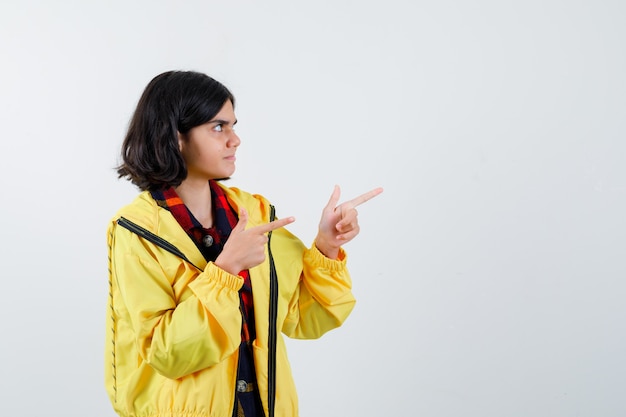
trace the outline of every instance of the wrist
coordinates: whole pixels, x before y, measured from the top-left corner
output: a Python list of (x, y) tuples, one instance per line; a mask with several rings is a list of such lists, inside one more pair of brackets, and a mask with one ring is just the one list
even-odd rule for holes
[(322, 239), (316, 238), (314, 242), (315, 247), (325, 256), (330, 259), (337, 259), (339, 255), (340, 246), (335, 246), (329, 244)]
[(233, 275), (238, 275), (241, 270), (242, 269), (237, 269), (237, 266), (230, 263), (220, 255), (214, 262), (215, 265), (221, 269)]

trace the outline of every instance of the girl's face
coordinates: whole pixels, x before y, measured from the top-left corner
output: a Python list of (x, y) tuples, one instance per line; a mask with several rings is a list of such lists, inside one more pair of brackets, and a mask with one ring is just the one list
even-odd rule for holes
[(228, 99), (216, 116), (210, 121), (202, 125), (194, 127), (186, 134), (179, 134), (179, 147), (187, 166), (188, 175), (185, 181), (196, 180), (203, 182), (213, 179), (226, 178), (231, 176), (235, 172), (236, 151), (240, 143), (240, 139), (234, 131), (234, 126), (237, 122), (231, 101)]

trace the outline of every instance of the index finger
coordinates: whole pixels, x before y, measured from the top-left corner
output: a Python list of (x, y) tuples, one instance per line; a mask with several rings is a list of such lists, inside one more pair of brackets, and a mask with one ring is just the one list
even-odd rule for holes
[(355, 207), (366, 202), (371, 199), (375, 197), (383, 192), (383, 188), (382, 187), (378, 187), (351, 200), (346, 203), (350, 205), (353, 207)]
[(260, 233), (266, 233), (278, 229), (287, 225), (295, 221), (295, 217), (286, 217), (286, 218), (274, 220), (274, 221), (251, 228), (252, 229)]

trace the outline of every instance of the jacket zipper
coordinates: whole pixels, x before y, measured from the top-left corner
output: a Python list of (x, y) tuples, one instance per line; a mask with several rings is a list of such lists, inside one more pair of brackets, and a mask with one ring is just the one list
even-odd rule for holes
[[(269, 312), (268, 343), (269, 344), (268, 361), (268, 403), (269, 417), (274, 417), (276, 386), (276, 356), (277, 328), (276, 330), (277, 318), (278, 288), (278, 280), (270, 245), (272, 230), (268, 234), (268, 251), (270, 271), (270, 289)], [(275, 209), (273, 205), (270, 205), (270, 222), (275, 221)]]

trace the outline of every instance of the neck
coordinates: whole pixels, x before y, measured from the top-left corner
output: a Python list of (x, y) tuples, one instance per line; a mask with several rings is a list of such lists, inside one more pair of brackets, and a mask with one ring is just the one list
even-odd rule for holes
[(178, 195), (194, 216), (205, 228), (209, 228), (213, 226), (213, 219), (211, 193), (210, 186), (208, 181), (194, 182), (183, 181), (175, 190)]

